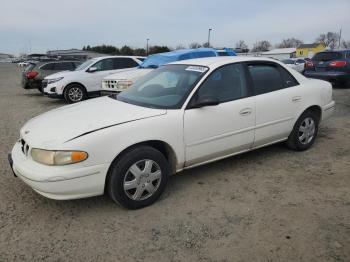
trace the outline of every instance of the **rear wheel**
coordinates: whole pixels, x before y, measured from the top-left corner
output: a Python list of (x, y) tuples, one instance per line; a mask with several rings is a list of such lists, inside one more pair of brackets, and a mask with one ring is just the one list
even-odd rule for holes
[(64, 96), (65, 100), (69, 103), (74, 103), (82, 101), (86, 98), (86, 92), (84, 88), (84, 87), (81, 86), (76, 84), (75, 84), (68, 86), (64, 91)]
[(319, 118), (315, 112), (308, 110), (303, 113), (299, 118), (295, 124), (293, 130), (289, 136), (287, 142), (287, 146), (292, 149), (300, 151), (306, 150), (311, 147), (314, 142), (318, 132)]
[(107, 190), (111, 198), (116, 202), (126, 208), (133, 209), (137, 209), (145, 207), (152, 204), (158, 199), (165, 188), (170, 174), (170, 168), (168, 162), (162, 153), (152, 147), (146, 146), (138, 146), (126, 152), (114, 162), (112, 164), (108, 173), (107, 184)]

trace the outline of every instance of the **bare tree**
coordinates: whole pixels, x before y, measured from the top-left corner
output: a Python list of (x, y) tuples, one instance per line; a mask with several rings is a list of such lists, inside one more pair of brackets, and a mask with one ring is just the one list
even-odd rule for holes
[(180, 44), (176, 46), (175, 49), (175, 50), (184, 49), (186, 48), (184, 45)]
[(257, 42), (256, 42), (253, 47), (252, 51), (255, 52), (261, 52), (268, 51), (271, 47), (271, 43), (269, 41), (265, 40)]
[(204, 42), (202, 45), (202, 47), (203, 47), (207, 48), (212, 47), (208, 42)]
[(316, 41), (320, 43), (324, 43), (326, 47), (328, 47), (332, 49), (334, 49), (337, 45), (339, 41), (339, 33), (333, 32), (328, 32), (325, 34), (320, 34)]
[(343, 40), (341, 44), (341, 47), (345, 49), (349, 49), (350, 47), (350, 40), (347, 41)]
[(248, 50), (248, 46), (245, 42), (244, 40), (238, 40), (240, 41), (236, 42), (235, 46), (237, 49), (241, 49), (242, 51), (244, 50)]
[(287, 38), (282, 40), (281, 43), (277, 44), (276, 47), (281, 48), (288, 48), (297, 47), (302, 44), (303, 44), (303, 41), (292, 37), (293, 38)]
[(194, 49), (202, 47), (202, 45), (196, 42), (192, 42), (194, 43), (189, 44), (189, 48), (192, 49)]

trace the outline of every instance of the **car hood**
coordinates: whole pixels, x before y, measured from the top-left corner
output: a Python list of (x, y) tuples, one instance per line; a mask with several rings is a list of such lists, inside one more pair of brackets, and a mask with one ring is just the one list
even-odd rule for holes
[(145, 75), (150, 72), (154, 70), (155, 69), (137, 68), (136, 69), (128, 70), (123, 72), (119, 72), (108, 76), (103, 79), (106, 80), (131, 80), (133, 81), (139, 78), (140, 77)]
[(133, 105), (116, 100), (106, 96), (106, 97), (97, 98), (71, 105), (65, 106), (49, 111), (30, 120), (23, 126), (20, 132), (21, 136), (30, 146), (45, 149), (51, 149), (79, 136), (113, 126), (129, 122), (156, 116), (166, 114), (166, 109), (154, 109)]
[[(46, 79), (53, 79), (63, 77), (67, 77), (72, 75), (76, 75), (79, 71), (62, 71), (57, 73), (51, 74), (48, 76), (44, 78)], [(84, 71), (80, 71), (82, 72), (84, 72)]]

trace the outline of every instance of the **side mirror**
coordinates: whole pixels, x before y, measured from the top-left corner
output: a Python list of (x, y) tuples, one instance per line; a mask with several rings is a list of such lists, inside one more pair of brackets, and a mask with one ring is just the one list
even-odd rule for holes
[(199, 108), (207, 106), (214, 106), (219, 104), (219, 101), (217, 97), (210, 95), (203, 95), (205, 96), (201, 96), (192, 103), (191, 104), (191, 108)]
[(90, 74), (91, 73), (98, 71), (98, 68), (93, 66), (91, 67), (87, 70)]

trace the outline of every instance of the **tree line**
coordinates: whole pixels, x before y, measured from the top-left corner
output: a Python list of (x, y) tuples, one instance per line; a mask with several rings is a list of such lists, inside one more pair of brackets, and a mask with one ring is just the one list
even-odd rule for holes
[[(87, 45), (82, 48), (82, 50), (93, 51), (98, 53), (116, 55), (129, 55), (144, 56), (153, 54), (158, 53), (166, 52), (174, 50), (187, 48), (183, 45), (179, 45), (174, 48), (167, 46), (154, 45), (149, 47), (148, 51), (144, 48), (134, 48), (130, 46), (125, 45), (120, 48), (112, 45), (103, 45), (93, 46)], [(272, 45), (268, 40), (264, 40), (258, 41), (254, 43), (251, 50), (244, 40), (240, 40), (235, 43), (235, 48), (239, 50), (244, 53), (253, 52), (262, 52), (270, 50), (273, 48), (286, 48), (297, 47), (304, 43), (302, 40), (293, 37), (284, 39), (279, 43)], [(350, 48), (350, 41), (342, 40), (339, 46), (340, 37), (339, 33), (335, 32), (329, 32), (318, 35), (314, 42), (317, 43), (323, 43), (327, 47), (331, 49), (339, 48)], [(204, 47), (211, 47), (208, 42), (201, 43), (193, 42), (187, 46), (192, 49)]]

